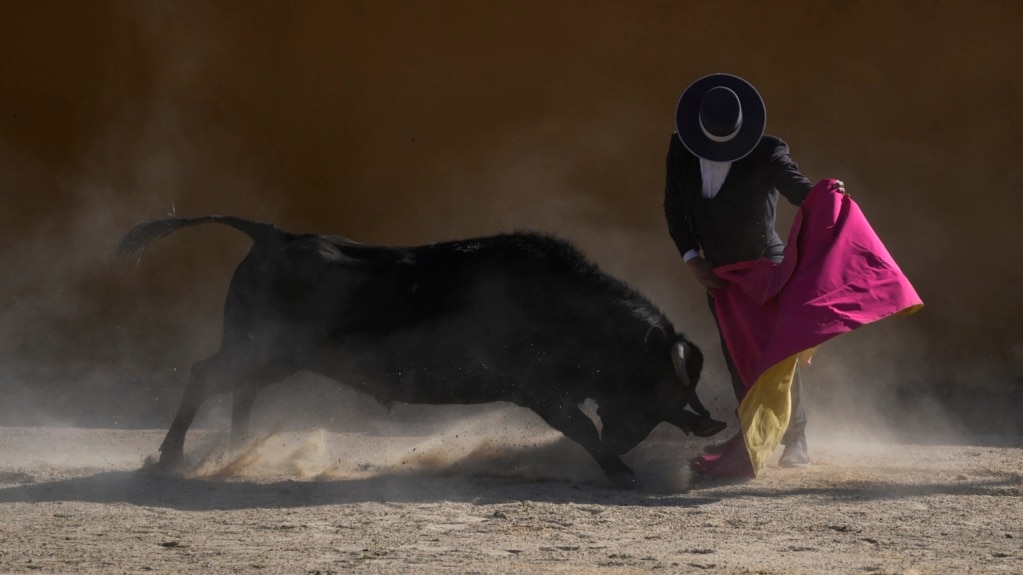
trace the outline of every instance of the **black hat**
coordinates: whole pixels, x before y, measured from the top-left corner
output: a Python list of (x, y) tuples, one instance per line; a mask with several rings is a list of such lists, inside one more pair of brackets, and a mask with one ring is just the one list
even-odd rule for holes
[(705, 76), (695, 81), (681, 94), (676, 109), (676, 127), (680, 140), (689, 151), (700, 158), (722, 162), (739, 160), (749, 154), (756, 146), (764, 132), (766, 121), (766, 110), (762, 98), (752, 85), (738, 76), (718, 73)]

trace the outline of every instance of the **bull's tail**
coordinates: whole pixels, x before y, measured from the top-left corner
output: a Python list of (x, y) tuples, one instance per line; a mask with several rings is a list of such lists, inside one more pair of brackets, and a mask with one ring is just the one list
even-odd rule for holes
[(287, 233), (283, 230), (271, 224), (248, 220), (232, 216), (216, 215), (210, 215), (192, 218), (184, 218), (174, 215), (167, 218), (143, 223), (132, 228), (118, 243), (115, 250), (118, 255), (127, 255), (144, 248), (149, 242), (155, 239), (166, 236), (182, 228), (211, 223), (216, 223), (232, 227), (249, 235), (257, 246), (279, 243)]

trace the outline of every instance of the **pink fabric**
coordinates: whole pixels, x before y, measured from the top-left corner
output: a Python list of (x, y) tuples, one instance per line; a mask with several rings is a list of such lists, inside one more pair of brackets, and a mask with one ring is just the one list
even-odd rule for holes
[[(921, 300), (851, 197), (836, 191), (837, 180), (821, 180), (808, 194), (795, 218), (784, 253), (784, 260), (777, 264), (765, 259), (719, 267), (714, 271), (729, 282), (727, 288), (714, 293), (718, 323), (737, 369), (748, 390), (768, 368), (798, 353), (813, 348), (838, 335), (902, 311), (922, 305)], [(741, 462), (728, 460), (735, 457), (749, 458), (746, 450), (734, 447), (734, 437), (721, 457), (703, 456), (692, 462), (697, 471), (710, 475), (736, 476), (733, 470), (742, 467)]]

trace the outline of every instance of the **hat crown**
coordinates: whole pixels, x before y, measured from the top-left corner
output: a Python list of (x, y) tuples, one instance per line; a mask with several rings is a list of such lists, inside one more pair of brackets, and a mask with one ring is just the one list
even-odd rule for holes
[(675, 127), (678, 138), (690, 153), (702, 159), (718, 162), (731, 162), (744, 158), (755, 149), (763, 134), (766, 123), (766, 110), (762, 99), (754, 87), (747, 81), (735, 75), (718, 73), (701, 77), (690, 84), (679, 98), (675, 113)]
[(741, 125), (742, 113), (740, 101), (736, 93), (732, 90), (723, 86), (715, 86), (705, 93), (700, 103), (699, 116), (701, 127), (711, 135), (719, 137), (726, 137), (735, 133)]

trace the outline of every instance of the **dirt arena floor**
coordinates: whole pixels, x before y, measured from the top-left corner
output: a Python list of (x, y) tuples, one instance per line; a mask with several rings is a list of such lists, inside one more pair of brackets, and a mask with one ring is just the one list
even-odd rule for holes
[(1023, 438), (988, 439), (981, 445), (931, 445), (810, 437), (814, 466), (792, 471), (772, 465), (755, 481), (733, 484), (694, 482), (684, 463), (706, 443), (662, 426), (626, 458), (645, 485), (638, 491), (612, 490), (582, 449), (515, 412), (497, 410), (481, 418), (470, 418), (420, 432), (394, 431), (267, 430), (241, 449), (226, 451), (222, 429), (194, 429), (185, 448), (191, 469), (174, 477), (149, 470), (164, 430), (63, 427), (0, 427), (0, 572), (11, 573), (495, 573), (858, 573), (897, 574), (1023, 573)]

